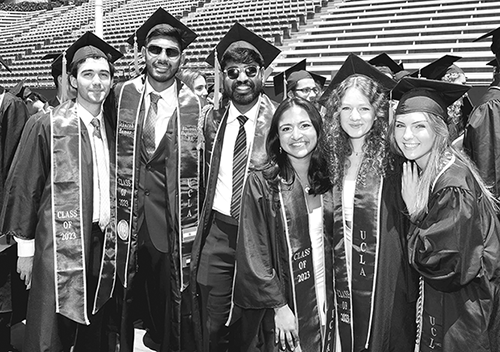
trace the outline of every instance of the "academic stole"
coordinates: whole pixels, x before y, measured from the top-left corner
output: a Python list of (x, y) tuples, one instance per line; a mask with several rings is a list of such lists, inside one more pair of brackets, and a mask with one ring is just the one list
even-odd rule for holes
[(90, 324), (87, 312), (87, 293), (83, 228), (82, 201), (82, 174), (81, 155), (82, 151), (80, 119), (77, 115), (75, 105), (68, 109), (66, 104), (58, 110), (58, 115), (51, 114), (51, 143), (52, 219), (54, 254), (56, 312), (81, 324)]
[[(295, 315), (301, 350), (306, 351), (332, 351), (333, 317), (333, 307), (327, 304), (327, 316), (326, 331), (322, 331), (316, 291), (311, 243), (308, 222), (308, 211), (304, 192), (299, 182), (295, 182), (285, 192), (279, 184), (279, 195), (282, 206), (281, 210), (289, 256), (289, 268), (292, 278), (292, 309)], [(327, 291), (326, 298), (331, 297), (331, 286), (327, 284)]]
[(378, 258), (380, 239), (379, 227), (380, 219), (381, 194), (383, 185), (383, 178), (372, 173), (367, 173), (364, 185), (356, 182), (352, 228), (351, 283), (349, 280), (348, 269), (346, 261), (346, 250), (344, 240), (344, 228), (342, 198), (342, 192), (334, 189), (334, 230), (333, 234), (334, 248), (334, 276), (335, 296), (337, 308), (337, 322), (341, 341), (342, 351), (356, 351), (368, 348), (372, 324), (377, 277)]
[[(136, 248), (137, 234), (132, 233), (134, 201), (135, 171), (136, 167), (138, 143), (142, 143), (139, 133), (144, 118), (140, 113), (142, 104), (144, 100), (144, 85), (141, 76), (131, 81), (125, 83), (120, 92), (118, 103), (119, 108), (118, 112), (116, 148), (116, 197), (118, 245), (117, 261), (118, 273), (127, 288), (127, 271), (132, 243)], [(197, 131), (199, 112), (198, 101), (192, 92), (183, 84), (178, 94), (178, 105), (173, 117), (177, 121), (175, 137), (178, 143), (178, 171), (176, 185), (177, 208), (180, 212), (178, 219), (179, 239), (178, 237), (179, 262), (173, 265), (182, 268), (182, 242), (183, 236), (191, 232), (196, 228), (198, 221), (198, 184), (199, 164), (191, 159), (198, 157), (197, 143), (198, 135)], [(179, 269), (180, 275), (179, 289), (185, 288), (183, 272)]]

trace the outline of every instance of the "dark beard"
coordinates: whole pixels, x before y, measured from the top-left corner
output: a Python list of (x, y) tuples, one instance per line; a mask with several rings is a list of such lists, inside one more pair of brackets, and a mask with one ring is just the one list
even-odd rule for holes
[[(242, 83), (236, 82), (233, 83), (231, 89), (232, 87), (229, 97), (234, 103), (241, 105), (247, 105), (254, 101), (261, 93), (262, 89), (257, 89), (256, 85), (251, 81), (247, 81)], [(252, 89), (248, 93), (244, 94), (240, 94), (236, 92), (236, 88), (240, 85), (247, 85)]]

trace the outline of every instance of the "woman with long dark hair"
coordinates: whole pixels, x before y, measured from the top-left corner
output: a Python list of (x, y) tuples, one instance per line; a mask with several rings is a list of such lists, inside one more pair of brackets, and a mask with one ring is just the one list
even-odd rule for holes
[(438, 81), (404, 78), (394, 90), (393, 96), (400, 101), (389, 133), (392, 150), (406, 158), (402, 173), (402, 194), (412, 225), (408, 234), (409, 261), (420, 275), (420, 285), (417, 309), (417, 345), (415, 351), (500, 351), (500, 309), (499, 305), (500, 281), (500, 229), (497, 217), (497, 202), (480, 177), (473, 163), (463, 154), (450, 145), (447, 108), (471, 87)]
[(328, 98), (325, 128), (326, 144), (326, 155), (333, 185), (334, 221), (332, 233), (333, 265), (335, 296), (335, 351), (412, 351), (414, 343), (414, 316), (417, 285), (407, 262), (405, 232), (409, 225), (401, 211), (404, 206), (400, 193), (400, 182), (395, 177), (396, 162), (392, 158), (386, 137), (388, 126), (388, 108), (387, 89), (394, 86), (395, 82), (356, 56), (351, 54), (332, 81), (335, 86)]
[(327, 172), (326, 163), (319, 146), (322, 140), (322, 120), (316, 108), (309, 102), (300, 98), (289, 98), (282, 102), (274, 114), (266, 142), (268, 161), (249, 175), (243, 197), (236, 260), (237, 264), (234, 297), (234, 303), (242, 309), (242, 322), (246, 338), (242, 343), (242, 350), (251, 351), (293, 350), (298, 351), (323, 351), (328, 342), (328, 327), (333, 326), (326, 321), (332, 317), (332, 280), (325, 269), (331, 259), (328, 242), (324, 239), (324, 228), (329, 227), (322, 219), (331, 219), (331, 200), (327, 193), (331, 186)]

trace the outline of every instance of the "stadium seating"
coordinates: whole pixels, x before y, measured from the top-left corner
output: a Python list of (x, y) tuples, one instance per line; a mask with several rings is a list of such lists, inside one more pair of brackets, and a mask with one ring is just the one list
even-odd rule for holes
[[(186, 66), (211, 73), (211, 68), (203, 61), (234, 22), (238, 21), (271, 42), (281, 46), (283, 52), (274, 64), (276, 73), (304, 58), (308, 60), (309, 69), (328, 78), (338, 69), (347, 55), (352, 52), (368, 60), (383, 51), (396, 60), (402, 60), (407, 70), (415, 70), (443, 55), (449, 53), (464, 57), (457, 64), (466, 71), (469, 84), (486, 85), (491, 81), (492, 69), (484, 64), (492, 58), (488, 41), (474, 43), (471, 41), (488, 30), (498, 26), (499, 1), (493, 0), (470, 1), (466, 0), (317, 0), (170, 0), (105, 0), (103, 6), (103, 30), (105, 39), (124, 53), (124, 57), (116, 63), (118, 79), (126, 79), (133, 74), (133, 49), (125, 41), (142, 22), (160, 6), (180, 18), (200, 36), (186, 51)], [(48, 53), (60, 53), (85, 31), (94, 31), (94, 0), (75, 2), (53, 8), (26, 12), (0, 11), (0, 56), (6, 60), (13, 72), (0, 70), (0, 85), (10, 88), (23, 78), (27, 78), (27, 86), (46, 88), (53, 87), (49, 63), (40, 59)]]

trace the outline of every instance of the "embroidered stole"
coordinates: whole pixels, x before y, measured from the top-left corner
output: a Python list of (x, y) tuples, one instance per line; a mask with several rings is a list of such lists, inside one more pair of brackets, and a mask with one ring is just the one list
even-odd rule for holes
[(346, 259), (346, 250), (344, 240), (345, 225), (343, 220), (342, 193), (338, 189), (334, 190), (334, 230), (333, 234), (334, 252), (335, 296), (337, 311), (337, 323), (341, 341), (342, 351), (357, 351), (368, 349), (372, 324), (377, 277), (377, 267), (380, 238), (379, 228), (380, 220), (380, 207), (383, 179), (379, 176), (367, 173), (365, 186), (356, 182), (352, 228), (352, 243), (351, 270), (349, 274)]
[[(326, 323), (326, 331), (322, 331), (317, 297), (313, 263), (311, 239), (309, 234), (308, 217), (308, 211), (303, 190), (298, 182), (294, 182), (287, 191), (283, 191), (281, 185), (279, 189), (280, 201), (282, 205), (281, 210), (289, 256), (288, 260), (292, 288), (291, 307), (295, 314), (299, 337), (301, 351), (328, 351), (333, 349), (333, 306), (328, 304), (327, 299)], [(332, 297), (332, 287), (325, 276), (326, 287), (327, 291), (326, 298)], [(325, 219), (332, 213), (327, 211)]]
[[(145, 116), (141, 116), (141, 106), (144, 100), (144, 87), (141, 76), (132, 81), (126, 82), (121, 89), (118, 101), (118, 114), (116, 144), (116, 211), (118, 240), (117, 266), (118, 274), (126, 288), (128, 284), (127, 271), (131, 255), (130, 248), (136, 248), (137, 234), (132, 231), (138, 221), (134, 218), (136, 183), (137, 156), (138, 150), (142, 145), (140, 133)], [(186, 85), (182, 85), (180, 91), (176, 91), (178, 98), (178, 105), (172, 118), (176, 118), (176, 127), (175, 136), (177, 143), (177, 155), (170, 157), (176, 157), (178, 161), (176, 191), (177, 209), (172, 211), (179, 212), (178, 218), (175, 213), (173, 217), (178, 219), (179, 239), (179, 268), (182, 268), (182, 242), (185, 237), (193, 236), (198, 222), (198, 177), (199, 171), (197, 143), (198, 137), (197, 129), (200, 110), (197, 98)], [(182, 270), (178, 270), (181, 276), (179, 285), (181, 289), (188, 285), (184, 281)]]

